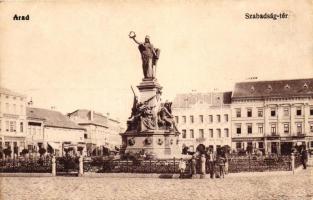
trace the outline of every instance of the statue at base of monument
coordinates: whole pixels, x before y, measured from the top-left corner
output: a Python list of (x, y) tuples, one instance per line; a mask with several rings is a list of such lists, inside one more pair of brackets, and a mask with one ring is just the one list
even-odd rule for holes
[(166, 101), (165, 103), (161, 104), (160, 111), (159, 109), (158, 116), (158, 124), (159, 128), (164, 128), (162, 129), (170, 130), (175, 132), (175, 134), (179, 135), (179, 132), (175, 122), (174, 118), (172, 114), (171, 107), (172, 103)]
[(131, 117), (128, 119), (127, 124), (127, 131), (136, 130), (140, 132), (148, 130), (153, 130), (157, 128), (156, 118), (153, 110), (154, 106), (149, 106), (148, 104), (149, 100), (148, 100), (143, 103), (138, 101), (137, 97), (135, 95), (132, 111)]
[(143, 43), (139, 42), (135, 39), (136, 35), (135, 32), (131, 31), (129, 34), (129, 37), (133, 39), (135, 43), (139, 45), (138, 47), (141, 54), (142, 64), (144, 79), (151, 79), (151, 80), (155, 79), (156, 75), (156, 65), (159, 58), (160, 52), (160, 50), (156, 48), (154, 48), (152, 43), (150, 41), (150, 37), (148, 36), (145, 37), (145, 41)]
[(141, 107), (139, 122), (137, 129), (137, 131), (141, 132), (149, 130), (152, 130), (156, 129), (156, 120), (153, 113), (153, 107), (149, 106), (145, 104), (144, 104), (142, 108)]

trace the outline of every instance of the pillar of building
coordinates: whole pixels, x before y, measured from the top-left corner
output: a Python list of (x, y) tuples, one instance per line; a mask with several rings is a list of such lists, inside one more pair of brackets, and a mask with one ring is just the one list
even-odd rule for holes
[(268, 153), (268, 149), (267, 140), (265, 136), (264, 138), (264, 142), (263, 140), (264, 144), (263, 143), (264, 147), (264, 152), (266, 156)]
[(271, 142), (269, 141), (267, 141), (267, 149), (266, 150), (267, 154), (270, 153), (271, 153)]
[(277, 154), (280, 155), (281, 155), (281, 142), (279, 140), (277, 143)]

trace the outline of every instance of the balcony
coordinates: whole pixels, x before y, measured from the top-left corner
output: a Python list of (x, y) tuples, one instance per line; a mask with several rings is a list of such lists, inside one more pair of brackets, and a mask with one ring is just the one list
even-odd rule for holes
[(297, 132), (296, 137), (304, 138), (306, 135), (305, 133), (298, 133)]

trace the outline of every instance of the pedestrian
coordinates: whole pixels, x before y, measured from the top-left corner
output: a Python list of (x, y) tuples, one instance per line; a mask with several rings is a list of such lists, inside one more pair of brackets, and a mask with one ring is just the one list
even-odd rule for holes
[(228, 174), (229, 164), (228, 159), (228, 155), (229, 154), (225, 153), (225, 158), (224, 156), (225, 160), (224, 163), (225, 169), (224, 167), (225, 171), (225, 174)]
[(184, 160), (182, 159), (184, 158), (181, 158), (179, 164), (179, 165), (180, 178), (183, 178), (184, 173), (186, 168), (186, 164)]
[(225, 169), (225, 159), (221, 156), (219, 154), (217, 161), (217, 163), (219, 167), (219, 177), (221, 178), (223, 177), (224, 179)]
[(212, 149), (209, 150), (208, 159), (208, 165), (210, 176), (210, 178), (214, 179), (212, 178), (214, 178), (214, 174), (215, 170), (214, 171), (215, 165), (215, 154), (214, 154)]
[(301, 160), (303, 167), (303, 169), (306, 169), (308, 160), (308, 153), (305, 147), (306, 146), (304, 146), (301, 152)]

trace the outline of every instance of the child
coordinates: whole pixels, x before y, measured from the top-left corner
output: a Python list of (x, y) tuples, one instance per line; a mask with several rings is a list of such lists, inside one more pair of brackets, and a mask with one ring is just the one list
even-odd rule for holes
[(184, 160), (182, 159), (184, 158), (181, 158), (179, 164), (180, 178), (183, 178), (183, 174), (184, 174), (186, 168), (186, 164)]

